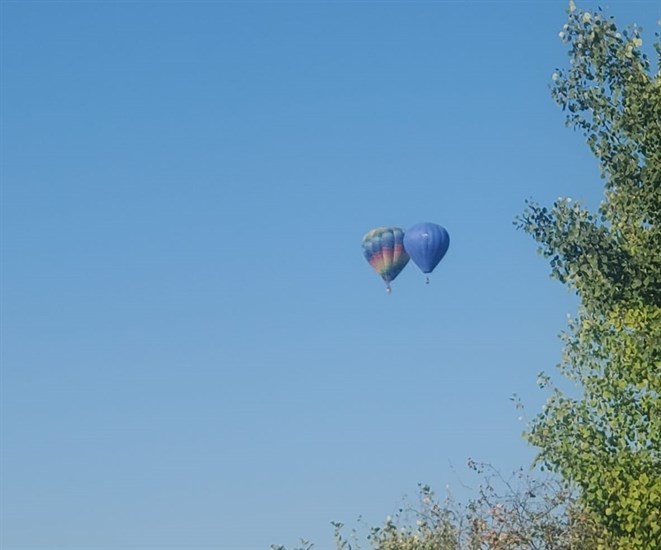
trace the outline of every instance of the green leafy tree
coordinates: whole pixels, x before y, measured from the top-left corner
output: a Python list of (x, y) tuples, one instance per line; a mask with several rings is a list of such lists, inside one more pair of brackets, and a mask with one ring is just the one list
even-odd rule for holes
[[(550, 209), (531, 202), (516, 223), (537, 241), (541, 253), (550, 260), (552, 276), (575, 291), (580, 299), (579, 311), (563, 335), (565, 347), (559, 369), (578, 386), (578, 398), (554, 387), (545, 408), (532, 423), (526, 437), (540, 449), (540, 462), (581, 488), (581, 502), (601, 528), (599, 548), (638, 549), (661, 548), (661, 230), (661, 79), (643, 52), (641, 29), (634, 27), (619, 32), (612, 18), (581, 10), (570, 1), (568, 21), (559, 36), (569, 46), (570, 68), (553, 73), (552, 96), (567, 113), (567, 125), (583, 132), (600, 166), (606, 190), (598, 212), (592, 213), (569, 199), (558, 199)], [(661, 60), (658, 35), (654, 47)], [(548, 385), (548, 376), (541, 376), (540, 385)]]

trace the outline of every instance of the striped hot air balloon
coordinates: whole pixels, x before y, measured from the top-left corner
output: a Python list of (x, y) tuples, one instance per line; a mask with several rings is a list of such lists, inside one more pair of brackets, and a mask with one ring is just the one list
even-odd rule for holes
[(364, 235), (362, 243), (364, 255), (367, 260), (372, 267), (383, 279), (386, 284), (386, 291), (391, 292), (390, 284), (398, 275), (403, 269), (409, 261), (409, 256), (404, 248), (403, 242), (404, 232), (401, 228), (395, 227), (380, 227), (371, 230)]

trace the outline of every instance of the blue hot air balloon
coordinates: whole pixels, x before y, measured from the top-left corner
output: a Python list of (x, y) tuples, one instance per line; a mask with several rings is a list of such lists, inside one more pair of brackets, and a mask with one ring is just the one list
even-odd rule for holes
[[(404, 247), (407, 253), (416, 265), (426, 274), (431, 273), (445, 255), (449, 247), (449, 234), (445, 228), (437, 224), (426, 222), (414, 225), (406, 231), (403, 241)], [(430, 281), (427, 276), (427, 283)]]

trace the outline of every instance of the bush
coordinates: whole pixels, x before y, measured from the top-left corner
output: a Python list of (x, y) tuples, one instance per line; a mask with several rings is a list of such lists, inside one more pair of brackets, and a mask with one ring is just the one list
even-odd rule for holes
[[(367, 547), (376, 550), (478, 550), (482, 549), (501, 550), (527, 549), (534, 550), (572, 550), (593, 549), (597, 547), (596, 526), (589, 517), (581, 511), (575, 490), (551, 474), (532, 473), (521, 470), (506, 478), (490, 465), (469, 460), (468, 467), (482, 479), (475, 497), (462, 505), (449, 496), (440, 501), (428, 485), (419, 485), (419, 501), (413, 505), (405, 503), (393, 517), (387, 517), (382, 525), (362, 528), (368, 532), (360, 537), (358, 529), (354, 528), (349, 538), (343, 534), (344, 524), (333, 522), (336, 550), (360, 550)], [(311, 550), (315, 546), (308, 541), (302, 541), (302, 545), (292, 550)], [(274, 545), (271, 550), (287, 550), (282, 546)]]

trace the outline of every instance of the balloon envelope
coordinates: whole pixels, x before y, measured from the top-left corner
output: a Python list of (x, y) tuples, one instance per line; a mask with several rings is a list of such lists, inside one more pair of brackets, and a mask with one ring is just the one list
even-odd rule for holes
[(371, 230), (364, 235), (362, 243), (363, 251), (365, 257), (372, 267), (383, 279), (387, 285), (397, 277), (409, 261), (409, 257), (403, 245), (404, 233), (402, 229), (397, 227), (380, 227)]
[(428, 222), (417, 224), (408, 229), (404, 237), (403, 242), (406, 251), (415, 264), (421, 269), (423, 273), (431, 273), (444, 256), (449, 248), (449, 235), (446, 229), (439, 225)]

